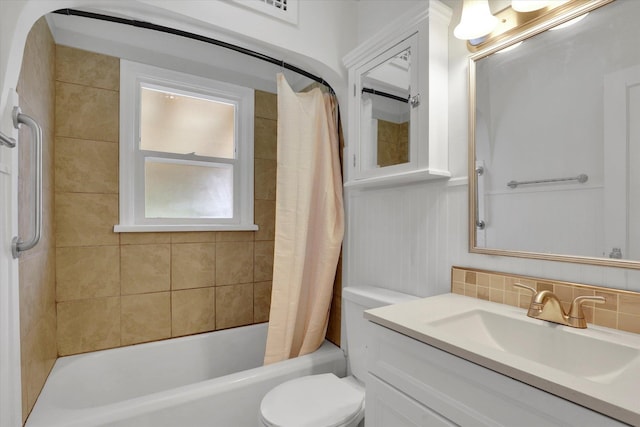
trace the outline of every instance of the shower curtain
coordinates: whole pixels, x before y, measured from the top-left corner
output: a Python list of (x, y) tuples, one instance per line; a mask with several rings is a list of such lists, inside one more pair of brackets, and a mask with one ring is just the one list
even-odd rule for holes
[(344, 230), (344, 218), (341, 174), (338, 147), (335, 97), (322, 93), (318, 87), (306, 93), (294, 93), (282, 74), (278, 74), (277, 174), (276, 213), (273, 283), (267, 342), (264, 363), (268, 364), (313, 352), (323, 343), (327, 327), (334, 281)]

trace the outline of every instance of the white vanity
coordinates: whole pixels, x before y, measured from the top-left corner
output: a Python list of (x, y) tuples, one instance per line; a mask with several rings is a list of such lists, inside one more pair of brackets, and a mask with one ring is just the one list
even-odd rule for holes
[[(635, 21), (637, 1), (575, 0), (541, 14), (523, 26), (515, 10), (509, 11), (514, 28), (472, 47), (469, 68), (469, 220), (470, 252), (495, 256), (509, 256), (623, 268), (640, 269), (640, 250), (627, 250), (621, 242), (637, 242), (640, 232), (623, 229), (640, 204), (627, 194), (639, 195), (626, 186), (639, 180), (615, 178), (635, 175), (625, 172), (627, 162), (612, 158), (602, 165), (602, 153), (629, 153), (639, 149), (629, 142), (629, 125), (613, 119), (631, 117), (629, 87), (637, 88), (640, 74), (639, 50), (619, 43), (638, 39)], [(640, 426), (640, 335), (596, 326), (580, 329), (527, 317), (527, 310), (511, 306), (484, 301), (493, 297), (486, 271), (481, 297), (475, 271), (470, 273), (474, 289), (467, 293), (470, 283), (458, 281), (467, 296), (448, 294), (367, 311), (364, 316), (370, 321), (365, 421), (368, 427), (447, 426), (565, 427)], [(448, 18), (437, 0), (430, 0), (428, 12), (416, 16), (397, 34), (388, 29), (344, 58), (349, 71), (349, 145), (345, 152), (347, 190), (447, 178), (448, 136), (435, 130), (446, 128), (446, 93), (439, 95), (435, 88), (446, 86), (446, 53), (437, 50)], [(640, 316), (640, 301), (634, 294), (625, 305), (628, 313), (619, 314), (620, 305), (612, 301), (599, 319), (620, 326), (617, 319), (629, 319), (626, 328)], [(388, 122), (408, 128), (409, 140), (397, 138), (393, 161), (387, 159), (387, 142), (381, 137)], [(605, 290), (564, 285), (574, 303), (584, 296), (604, 302)], [(397, 118), (389, 116), (388, 99), (380, 100), (383, 91), (395, 91), (396, 104), (404, 108)], [(401, 64), (404, 71), (401, 85), (375, 76)], [(547, 31), (568, 22), (588, 24), (563, 33)], [(592, 115), (577, 112), (581, 121), (568, 120), (566, 112), (583, 105)], [(586, 317), (565, 313), (559, 299), (556, 314), (586, 322)], [(570, 63), (577, 68), (564, 78), (554, 71)], [(580, 79), (594, 70), (596, 64), (602, 68), (589, 85)], [(532, 292), (541, 294), (552, 285), (543, 279)], [(576, 93), (561, 99), (567, 92), (568, 83), (575, 83)], [(602, 54), (594, 54), (594, 40), (602, 41)], [(603, 53), (624, 57), (624, 67)], [(621, 149), (602, 149), (605, 139)], [(604, 182), (613, 183), (614, 192), (604, 192)], [(593, 90), (591, 98), (583, 102), (586, 87)], [(603, 84), (611, 86), (610, 95), (603, 95)], [(622, 282), (617, 289), (636, 289)], [(586, 238), (597, 249), (587, 251)], [(538, 104), (532, 103), (534, 93), (542, 99)], [(548, 170), (551, 174), (538, 177), (539, 170)], [(620, 32), (620, 22), (632, 37)], [(588, 20), (577, 21), (589, 11)], [(585, 190), (585, 183), (599, 187)], [(455, 271), (451, 285), (455, 293)], [(584, 42), (584, 50), (574, 48)], [(601, 35), (612, 35), (610, 42)]]
[(447, 294), (367, 311), (364, 316), (371, 321), (371, 340), (368, 350), (368, 371), (365, 418), (368, 427), (437, 426), (599, 426), (640, 425), (640, 387), (640, 335), (594, 326), (587, 329), (577, 329), (528, 318), (525, 310), (518, 308), (453, 294)]

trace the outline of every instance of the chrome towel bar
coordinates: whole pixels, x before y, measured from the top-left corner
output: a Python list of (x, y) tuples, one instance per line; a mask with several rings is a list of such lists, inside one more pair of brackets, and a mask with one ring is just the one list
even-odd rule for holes
[[(14, 237), (12, 241), (12, 253), (14, 258), (18, 258), (21, 253), (30, 249), (36, 246), (40, 239), (42, 226), (42, 129), (33, 118), (21, 112), (19, 107), (14, 107), (12, 116), (14, 126), (17, 130), (21, 124), (27, 125), (31, 130), (34, 143), (35, 166), (34, 181), (34, 222), (32, 235), (25, 241), (18, 237)], [(15, 141), (11, 147), (15, 146)]]
[(515, 181), (513, 180), (508, 182), (507, 184), (510, 188), (514, 189), (520, 185), (527, 185), (544, 183), (548, 183), (568, 181), (577, 181), (580, 183), (585, 183), (588, 179), (588, 175), (584, 174), (579, 175), (574, 177), (560, 178), (547, 179), (526, 181)]

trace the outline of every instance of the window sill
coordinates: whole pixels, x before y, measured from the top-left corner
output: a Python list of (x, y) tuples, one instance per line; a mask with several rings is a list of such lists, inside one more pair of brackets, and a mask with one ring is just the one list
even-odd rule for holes
[(185, 225), (126, 225), (118, 224), (114, 226), (113, 231), (117, 233), (157, 232), (181, 232), (214, 231), (256, 231), (260, 228), (254, 224), (233, 224), (225, 225), (221, 224), (215, 225), (205, 225), (201, 224)]

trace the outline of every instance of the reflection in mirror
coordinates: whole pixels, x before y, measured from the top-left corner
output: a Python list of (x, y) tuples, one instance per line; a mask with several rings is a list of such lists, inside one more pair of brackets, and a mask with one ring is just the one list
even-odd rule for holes
[(410, 107), (408, 102), (410, 95), (410, 80), (411, 52), (409, 48), (364, 73), (361, 77), (362, 90), (361, 103), (361, 133), (362, 143), (372, 148), (366, 161), (366, 168), (385, 167), (409, 162), (409, 135)]
[[(484, 230), (472, 225), (471, 251), (478, 252), (640, 268), (640, 176), (640, 52), (638, 48), (640, 1), (616, 1), (591, 11), (584, 19), (556, 31), (545, 31), (525, 40), (516, 49), (472, 58), (471, 66), (475, 73), (475, 99), (470, 99), (475, 119), (470, 161), (470, 189), (477, 189), (477, 197), (471, 196), (471, 218), (478, 218), (486, 223)], [(479, 165), (484, 169), (482, 174), (472, 173)]]

